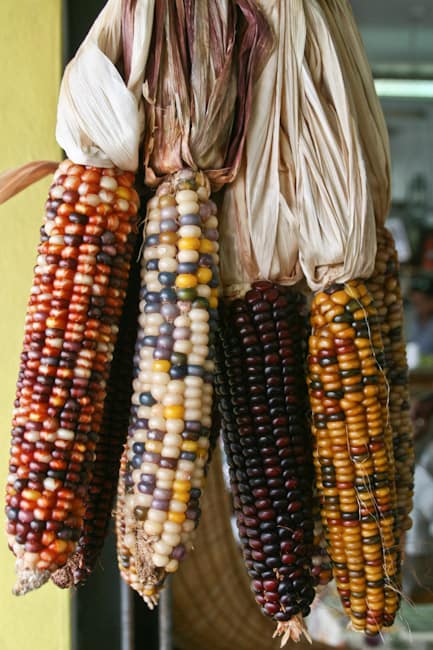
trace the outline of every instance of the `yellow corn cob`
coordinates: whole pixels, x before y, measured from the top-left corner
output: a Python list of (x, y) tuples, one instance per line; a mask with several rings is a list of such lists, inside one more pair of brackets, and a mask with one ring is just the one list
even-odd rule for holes
[(17, 558), (18, 579), (15, 593), (22, 594), (43, 584), (56, 569), (65, 564), (75, 548), (82, 530), (87, 488), (93, 466), (96, 444), (101, 423), (107, 380), (127, 285), (138, 206), (138, 196), (132, 188), (134, 175), (114, 169), (100, 169), (76, 165), (68, 160), (60, 164), (49, 193), (32, 289), (25, 324), (25, 335), (13, 419), (12, 440), (6, 503), (8, 543)]
[(374, 635), (384, 626), (392, 625), (398, 607), (399, 541), (396, 535), (396, 499), (394, 457), (388, 407), (388, 386), (383, 369), (384, 357), (376, 309), (363, 281), (353, 281), (343, 286), (339, 285), (314, 295), (311, 314), (312, 334), (310, 338), (309, 375), (310, 402), (313, 414), (314, 456), (317, 475), (317, 486), (321, 500), (322, 516), (335, 578), (345, 611), (350, 616), (353, 629)]

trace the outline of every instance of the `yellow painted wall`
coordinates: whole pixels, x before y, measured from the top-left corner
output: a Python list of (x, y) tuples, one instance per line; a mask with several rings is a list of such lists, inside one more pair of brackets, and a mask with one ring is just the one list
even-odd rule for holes
[[(38, 592), (19, 598), (12, 596), (11, 591), (14, 580), (14, 560), (7, 547), (4, 531), (3, 497), (8, 457), (11, 413), (23, 330), (25, 309), (31, 283), (32, 273), (46, 193), (49, 183), (48, 179), (30, 188), (0, 208), (0, 503), (0, 650), (67, 650), (70, 645), (69, 622), (69, 595), (50, 585), (45, 586)], [(61, 69), (61, 0), (0, 0), (0, 170), (16, 166), (29, 160), (42, 159), (60, 160), (60, 153), (54, 138), (56, 105)]]

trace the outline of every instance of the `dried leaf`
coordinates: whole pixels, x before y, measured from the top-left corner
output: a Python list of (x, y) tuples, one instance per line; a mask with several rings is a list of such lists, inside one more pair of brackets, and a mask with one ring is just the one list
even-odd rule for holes
[(216, 188), (233, 179), (239, 166), (250, 114), (253, 78), (261, 68), (272, 47), (272, 36), (264, 16), (252, 0), (155, 0), (155, 24), (144, 89), (146, 104), (146, 123), (148, 128), (144, 145), (146, 178), (148, 184), (155, 185), (165, 176), (186, 165), (206, 171)]
[(123, 76), (126, 82), (129, 80), (132, 67), (133, 49), (133, 45), (135, 25), (135, 13), (137, 2), (137, 0), (122, 0), (122, 20), (121, 18), (122, 36)]
[[(234, 184), (226, 190), (221, 219), (222, 278), (225, 285), (265, 278), (287, 284), (295, 284), (304, 275), (310, 287), (316, 290), (334, 281), (345, 281), (354, 277), (366, 277), (371, 273), (376, 249), (374, 214), (357, 123), (337, 49), (324, 14), (316, 0), (276, 0), (262, 5), (277, 36), (277, 46), (255, 88), (254, 105), (245, 151), (246, 162)], [(233, 219), (236, 223), (236, 231), (242, 233), (240, 247), (231, 232)], [(244, 213), (236, 213), (237, 206), (244, 206)], [(234, 261), (240, 253), (241, 261)]]
[(372, 73), (358, 29), (348, 0), (319, 0), (319, 4), (326, 17), (341, 62), (347, 89), (350, 95), (352, 111), (357, 120), (374, 206), (375, 216), (378, 224), (383, 225), (390, 208), (391, 199), (390, 156), (388, 132), (381, 104), (375, 90)]
[[(138, 155), (144, 127), (144, 115), (142, 95), (142, 87), (153, 25), (154, 0), (114, 0), (108, 0), (77, 53), (65, 70), (60, 91), (56, 135), (58, 143), (76, 163), (105, 167), (116, 166), (125, 170), (135, 171), (138, 166)], [(121, 68), (125, 68), (128, 81), (124, 81)], [(132, 42), (128, 35), (132, 30), (133, 34)], [(124, 51), (124, 41), (127, 45)]]
[(0, 204), (5, 202), (34, 183), (49, 175), (54, 173), (58, 166), (59, 162), (47, 161), (34, 161), (13, 169), (8, 170), (0, 174)]

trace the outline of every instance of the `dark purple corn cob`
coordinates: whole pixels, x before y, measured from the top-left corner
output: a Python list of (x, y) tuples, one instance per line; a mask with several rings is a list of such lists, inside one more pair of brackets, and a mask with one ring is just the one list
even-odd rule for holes
[(310, 611), (310, 605), (315, 595), (311, 564), (314, 526), (312, 503), (313, 469), (307, 403), (308, 399), (304, 368), (306, 331), (303, 314), (304, 300), (300, 295), (268, 282), (256, 282), (243, 298), (225, 302), (221, 310), (216, 387), (220, 408), (224, 444), (229, 464), (233, 499), (246, 567), (250, 576), (255, 597), (263, 612), (278, 623), (277, 634), (284, 636), (283, 641), (300, 638), (304, 630), (303, 619)]

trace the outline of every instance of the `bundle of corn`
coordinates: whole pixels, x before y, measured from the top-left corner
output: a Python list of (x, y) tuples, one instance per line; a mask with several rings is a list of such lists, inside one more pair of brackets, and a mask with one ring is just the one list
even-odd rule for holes
[(322, 504), (322, 515), (335, 577), (345, 611), (351, 618), (353, 628), (374, 635), (384, 626), (392, 625), (398, 606), (399, 595), (398, 574), (398, 531), (395, 522), (397, 504), (393, 447), (388, 408), (388, 386), (383, 368), (385, 362), (377, 313), (363, 281), (355, 281), (344, 285), (337, 285), (315, 295), (312, 308), (308, 383), (313, 414), (314, 453), (318, 488)]
[[(139, 286), (138, 265), (133, 258), (131, 262), (131, 270), (128, 289), (119, 326), (118, 340), (114, 352), (107, 388), (100, 434), (96, 444), (94, 465), (91, 479), (86, 497), (83, 527), (76, 549), (65, 565), (56, 571), (52, 577), (53, 582), (61, 588), (65, 588), (84, 583), (93, 570), (100, 554), (108, 531), (118, 478), (120, 457), (128, 426), (130, 401), (132, 392), (131, 380), (133, 364), (133, 353), (135, 344)], [(126, 279), (123, 268), (114, 268), (110, 285), (124, 283)], [(132, 241), (128, 246), (134, 247)]]
[(315, 594), (312, 568), (313, 534), (314, 526), (312, 500), (313, 469), (309, 444), (309, 425), (307, 417), (307, 391), (304, 372), (305, 352), (305, 320), (302, 314), (304, 303), (302, 296), (268, 282), (258, 282), (241, 298), (226, 302), (221, 314), (221, 342), (218, 356), (219, 370), (217, 381), (224, 444), (230, 467), (230, 478), (243, 552), (256, 600), (265, 614), (270, 616), (278, 623), (276, 634), (283, 637), (283, 645), (289, 638), (299, 640), (305, 630), (302, 618), (308, 614)]
[(146, 118), (147, 128), (144, 147), (145, 175), (148, 184), (159, 186), (155, 197), (149, 201), (144, 236), (142, 271), (142, 290), (136, 351), (137, 365), (135, 373), (129, 433), (121, 464), (117, 518), (119, 567), (123, 578), (153, 607), (167, 574), (174, 572), (190, 547), (200, 514), (199, 501), (203, 488), (210, 443), (214, 362), (212, 336), (216, 323), (219, 287), (218, 270), (218, 222), (215, 205), (210, 199), (211, 181), (215, 189), (234, 177), (238, 168), (250, 112), (252, 79), (269, 48), (270, 37), (266, 22), (251, 0), (199, 2), (157, 0), (151, 54), (145, 76)]
[[(18, 559), (18, 594), (41, 585), (54, 572), (54, 582), (66, 587), (84, 580), (94, 564), (105, 535), (123, 430), (130, 364), (123, 358), (133, 309), (129, 305), (110, 374), (127, 285), (139, 202), (131, 183), (138, 164), (138, 142), (143, 141), (146, 184), (158, 188), (147, 208), (128, 438), (121, 458), (116, 522), (119, 566), (123, 578), (153, 607), (166, 576), (174, 572), (194, 541), (212, 438), (214, 347), (219, 291), (219, 236), (222, 240), (222, 283), (228, 299), (223, 308), (217, 379), (224, 437), (242, 546), (257, 602), (275, 621), (283, 642), (301, 637), (316, 585), (330, 579), (313, 493), (313, 462), (324, 533), (342, 601), (355, 629), (374, 634), (393, 622), (399, 599), (400, 533), (408, 527), (413, 475), (403, 462), (412, 452), (407, 410), (406, 363), (401, 328), (402, 315), (394, 248), (385, 260), (384, 247), (393, 245), (388, 232), (380, 230), (376, 274), (369, 286), (378, 303), (378, 314), (361, 279), (372, 275), (376, 250), (376, 222), (381, 225), (389, 204), (389, 157), (383, 119), (347, 1), (277, 0), (273, 3), (244, 0), (110, 0), (64, 76), (56, 137), (73, 161), (61, 163), (50, 192), (27, 320), (15, 411), (7, 506), (9, 542)], [(308, 383), (313, 419), (314, 449), (309, 450), (302, 300), (286, 288), (304, 278), (313, 292)], [(219, 218), (210, 193), (230, 181)], [(275, 33), (276, 47), (270, 55), (271, 37), (265, 14)], [(350, 26), (347, 41), (341, 22)]]
[(392, 235), (386, 228), (378, 228), (378, 246), (375, 269), (372, 277), (367, 284), (378, 311), (385, 357), (385, 369), (389, 385), (389, 412), (393, 438), (395, 462), (397, 495), (397, 515), (396, 522), (401, 534), (411, 527), (410, 513), (412, 508), (414, 461), (414, 454), (409, 399), (407, 358), (403, 329), (403, 305), (399, 277), (399, 267), (397, 253)]
[[(89, 529), (89, 518), (95, 515), (91, 504), (103, 481), (113, 484), (113, 461), (110, 457), (112, 439), (100, 440), (107, 386), (124, 304), (137, 229), (138, 196), (133, 186), (138, 159), (139, 137), (143, 127), (143, 111), (140, 107), (140, 91), (147, 51), (146, 27), (136, 33), (129, 82), (124, 82), (117, 69), (122, 43), (122, 2), (111, 0), (100, 15), (85, 42), (65, 72), (59, 103), (57, 139), (80, 165), (68, 159), (59, 165), (50, 189), (27, 314), (13, 419), (12, 441), (7, 492), (8, 542), (17, 559), (18, 580), (14, 593), (22, 594), (43, 584), (52, 574), (69, 561), (68, 570), (76, 565), (77, 556), (71, 557), (77, 547), (84, 566), (94, 561), (92, 545), (100, 546), (101, 537), (98, 526), (105, 530), (109, 507), (101, 502), (100, 519)], [(43, 164), (19, 173), (14, 182), (17, 191), (48, 167)], [(152, 19), (153, 5), (139, 0), (135, 5), (134, 17)], [(101, 98), (108, 99), (109, 108), (101, 110)]]

